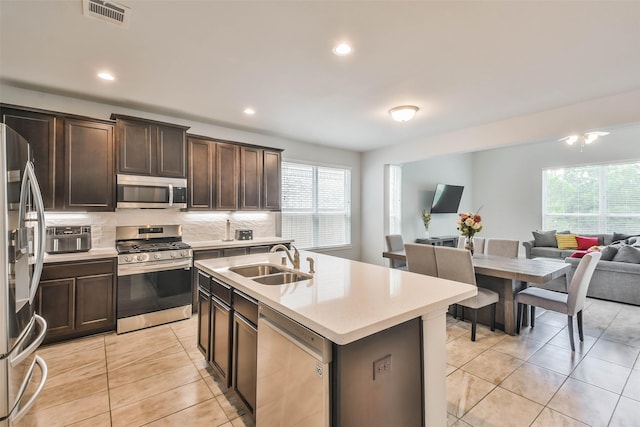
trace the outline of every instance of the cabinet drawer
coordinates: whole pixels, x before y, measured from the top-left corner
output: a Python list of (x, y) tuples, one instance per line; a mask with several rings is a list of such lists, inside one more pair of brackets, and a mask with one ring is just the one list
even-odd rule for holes
[(257, 325), (258, 317), (258, 308), (257, 301), (250, 297), (234, 289), (234, 310), (241, 315), (246, 319), (253, 323), (254, 326)]
[(247, 248), (245, 247), (241, 247), (239, 248), (229, 248), (223, 249), (223, 256), (225, 257), (229, 257), (234, 256), (243, 255), (247, 254)]
[(253, 247), (249, 247), (249, 252), (250, 254), (263, 253), (268, 253), (270, 249), (270, 246), (251, 246)]
[(212, 292), (211, 291), (211, 277), (208, 275), (198, 270), (198, 278), (197, 276), (198, 287), (208, 293)]
[(41, 280), (50, 280), (73, 277), (89, 276), (103, 274), (111, 274), (115, 273), (114, 262), (115, 259), (110, 259), (106, 260), (89, 261), (77, 262), (68, 262), (56, 264), (45, 264), (42, 273)]
[(218, 281), (212, 278), (211, 281), (211, 293), (230, 306), (232, 305), (232, 292), (233, 292), (232, 288), (228, 285)]
[(210, 250), (202, 250), (194, 251), (193, 255), (194, 261), (205, 259), (219, 258), (222, 257), (222, 250), (220, 249), (214, 249)]

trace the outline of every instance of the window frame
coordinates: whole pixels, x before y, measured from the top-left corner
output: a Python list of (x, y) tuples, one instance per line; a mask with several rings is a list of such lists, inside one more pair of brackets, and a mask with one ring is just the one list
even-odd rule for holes
[[(349, 166), (289, 159), (282, 160), (283, 179), (284, 177), (285, 164), (299, 165), (312, 167), (312, 196), (313, 212), (311, 213), (313, 228), (312, 237), (313, 245), (308, 247), (300, 246), (299, 249), (310, 250), (319, 250), (317, 251), (340, 249), (352, 249), (352, 167)], [(345, 243), (330, 245), (318, 245), (319, 233), (319, 223), (322, 213), (318, 207), (318, 168), (327, 168), (340, 170), (346, 172), (344, 187), (345, 191), (344, 198), (345, 196)], [(284, 202), (284, 196), (285, 186), (282, 184), (282, 198), (281, 211), (282, 221), (287, 214)], [(284, 227), (280, 226), (284, 238), (293, 238), (295, 246), (295, 236), (284, 236)], [(298, 215), (306, 215), (304, 212)]]
[[(587, 230), (576, 227), (576, 229), (570, 227), (571, 232), (590, 234), (610, 234), (615, 232), (619, 232), (623, 233), (627, 231), (624, 226), (617, 226), (616, 230), (611, 229), (610, 223), (612, 218), (636, 218), (640, 224), (640, 209), (635, 213), (610, 213), (608, 203), (609, 196), (607, 188), (608, 180), (607, 172), (610, 167), (630, 165), (640, 168), (640, 160), (636, 159), (615, 162), (597, 163), (574, 165), (559, 167), (550, 167), (542, 169), (542, 204), (541, 208), (542, 220), (542, 229), (551, 229), (556, 228), (549, 219), (554, 217), (594, 218), (597, 225), (597, 229)], [(591, 213), (574, 212), (550, 213), (547, 210), (547, 202), (549, 195), (548, 177), (547, 172), (563, 170), (578, 169), (581, 168), (597, 168), (598, 177), (597, 212)]]

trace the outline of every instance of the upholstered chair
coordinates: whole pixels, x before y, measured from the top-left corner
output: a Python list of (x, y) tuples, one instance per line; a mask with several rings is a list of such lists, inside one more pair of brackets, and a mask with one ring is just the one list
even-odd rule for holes
[(408, 271), (431, 276), (438, 277), (435, 255), (434, 246), (423, 244), (415, 244), (409, 243), (404, 245), (405, 249)]
[[(474, 237), (473, 239), (474, 247), (474, 254), (484, 254), (485, 252), (485, 238), (478, 237)], [(458, 239), (457, 247), (461, 249), (464, 249), (465, 245), (465, 237), (461, 235)]]
[(513, 258), (517, 258), (518, 254), (519, 240), (514, 240), (500, 239), (488, 238), (485, 242), (485, 249), (484, 253), (487, 255), (492, 255)]
[[(404, 249), (404, 244), (403, 240), (402, 235), (386, 235), (385, 238), (387, 247), (387, 251), (400, 251)], [(390, 259), (391, 268), (397, 268), (401, 269), (406, 270), (406, 263), (405, 261)]]
[(568, 294), (535, 287), (530, 287), (521, 291), (516, 295), (515, 300), (518, 304), (516, 330), (519, 334), (522, 319), (526, 305), (531, 305), (531, 314), (530, 323), (531, 327), (535, 327), (535, 307), (540, 307), (547, 310), (559, 312), (567, 315), (569, 337), (572, 351), (575, 351), (573, 332), (573, 317), (576, 315), (580, 341), (584, 341), (582, 318), (582, 312), (586, 299), (587, 291), (594, 271), (601, 256), (601, 252), (592, 252), (585, 255), (579, 263), (568, 287)]
[[(438, 277), (445, 279), (461, 282), (477, 286), (471, 253), (463, 249), (440, 246), (434, 246)], [(498, 292), (483, 288), (477, 288), (478, 292), (476, 296), (464, 300), (457, 303), (458, 305), (472, 309), (473, 313), (472, 318), (472, 323), (471, 340), (475, 342), (476, 336), (477, 314), (477, 310), (486, 306), (491, 306), (491, 331), (495, 330), (495, 319), (496, 305), (499, 299)]]

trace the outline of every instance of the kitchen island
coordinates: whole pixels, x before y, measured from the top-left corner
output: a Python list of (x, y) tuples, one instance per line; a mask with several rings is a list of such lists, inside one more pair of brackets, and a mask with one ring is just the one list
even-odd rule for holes
[(280, 264), (283, 253), (269, 253), (195, 261), (195, 267), (226, 283), (259, 302), (292, 319), (341, 347), (414, 319), (420, 319), (422, 330), (424, 402), (425, 426), (446, 426), (446, 311), (449, 305), (475, 295), (476, 287), (465, 284), (311, 252), (301, 251), (300, 271), (308, 272), (312, 269), (307, 258), (313, 259), (315, 273), (311, 279), (280, 285), (264, 285), (234, 272), (229, 268), (260, 263)]

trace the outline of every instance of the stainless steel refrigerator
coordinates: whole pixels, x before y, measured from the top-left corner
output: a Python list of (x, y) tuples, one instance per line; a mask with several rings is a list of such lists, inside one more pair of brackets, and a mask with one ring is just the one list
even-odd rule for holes
[[(43, 359), (34, 353), (46, 334), (46, 321), (35, 313), (35, 299), (43, 263), (45, 227), (44, 220), (44, 207), (31, 159), (29, 144), (18, 133), (0, 123), (0, 211), (1, 215), (0, 230), (2, 237), (0, 246), (0, 427), (12, 426), (28, 411), (43, 388), (47, 375), (47, 366)], [(38, 383), (36, 372), (36, 366), (41, 370)]]

